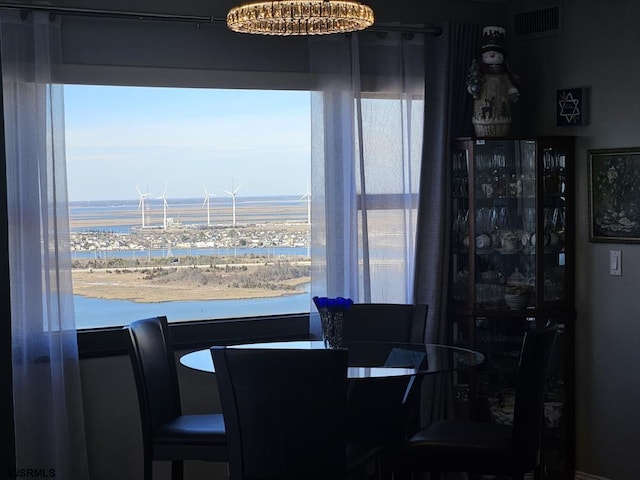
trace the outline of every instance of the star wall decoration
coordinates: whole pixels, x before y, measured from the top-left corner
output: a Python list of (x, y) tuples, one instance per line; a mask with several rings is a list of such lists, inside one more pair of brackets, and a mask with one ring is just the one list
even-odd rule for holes
[(573, 126), (586, 125), (587, 121), (586, 111), (587, 105), (587, 88), (573, 88), (569, 89), (558, 90), (556, 98), (556, 120), (557, 126)]
[(560, 111), (559, 115), (569, 124), (574, 123), (580, 118), (580, 103), (579, 99), (574, 99), (573, 93), (569, 92), (562, 92), (560, 96), (559, 107), (560, 105)]

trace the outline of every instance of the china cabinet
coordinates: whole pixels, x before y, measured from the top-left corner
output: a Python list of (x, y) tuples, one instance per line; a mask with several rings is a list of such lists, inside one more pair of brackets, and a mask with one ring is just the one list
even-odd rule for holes
[(491, 138), (461, 138), (453, 141), (451, 151), (451, 204), (452, 208), (449, 297), (450, 333), (455, 344), (471, 347), (486, 354), (485, 364), (466, 376), (459, 374), (456, 380), (457, 405), (463, 414), (500, 423), (510, 423), (513, 418), (513, 389), (520, 347), (525, 332), (551, 321), (560, 325), (560, 332), (555, 346), (545, 401), (545, 424), (543, 457), (545, 478), (565, 478), (573, 468), (573, 419), (572, 382), (574, 303), (574, 137), (541, 137), (521, 139)]

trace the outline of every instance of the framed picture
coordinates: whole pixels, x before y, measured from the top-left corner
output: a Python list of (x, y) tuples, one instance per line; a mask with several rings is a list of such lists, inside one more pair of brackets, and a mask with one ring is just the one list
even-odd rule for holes
[(587, 125), (588, 121), (588, 88), (583, 87), (579, 88), (573, 88), (557, 90), (556, 95), (556, 122), (557, 126), (578, 126)]
[(590, 241), (594, 242), (617, 243), (640, 243), (640, 147), (633, 148), (588, 150), (589, 212), (589, 229)]

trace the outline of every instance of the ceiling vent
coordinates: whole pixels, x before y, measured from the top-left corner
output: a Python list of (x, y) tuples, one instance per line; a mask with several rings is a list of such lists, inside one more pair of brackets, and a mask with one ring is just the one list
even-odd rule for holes
[(562, 13), (559, 5), (555, 5), (547, 8), (513, 14), (513, 31), (516, 39), (522, 39), (536, 38), (546, 36), (558, 35), (562, 33)]

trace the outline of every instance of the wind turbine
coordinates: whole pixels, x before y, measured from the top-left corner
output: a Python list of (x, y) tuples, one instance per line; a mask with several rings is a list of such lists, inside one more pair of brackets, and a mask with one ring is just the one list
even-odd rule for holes
[(216, 195), (212, 194), (211, 194), (207, 192), (206, 186), (203, 186), (205, 194), (204, 203), (203, 201), (203, 206), (206, 205), (207, 211), (207, 226), (209, 227), (211, 226), (210, 221), (210, 198)]
[(143, 194), (137, 186), (136, 185), (136, 189), (140, 197), (139, 208), (140, 211), (141, 209), (141, 227), (145, 229), (145, 198), (152, 194), (149, 192)]
[(164, 190), (162, 196), (161, 196), (157, 198), (163, 200), (163, 227), (166, 231), (167, 227), (167, 209), (168, 205), (166, 197), (166, 193), (168, 185), (168, 182), (166, 182)]
[(226, 194), (231, 195), (232, 199), (232, 224), (235, 228), (236, 224), (236, 195), (241, 186), (238, 186), (234, 191), (233, 188), (233, 181), (232, 184), (232, 191), (223, 190)]
[(310, 188), (309, 181), (307, 184), (307, 190), (305, 194), (300, 198), (300, 201), (307, 199), (307, 205), (308, 223), (310, 226), (311, 222), (311, 198), (312, 196)]

